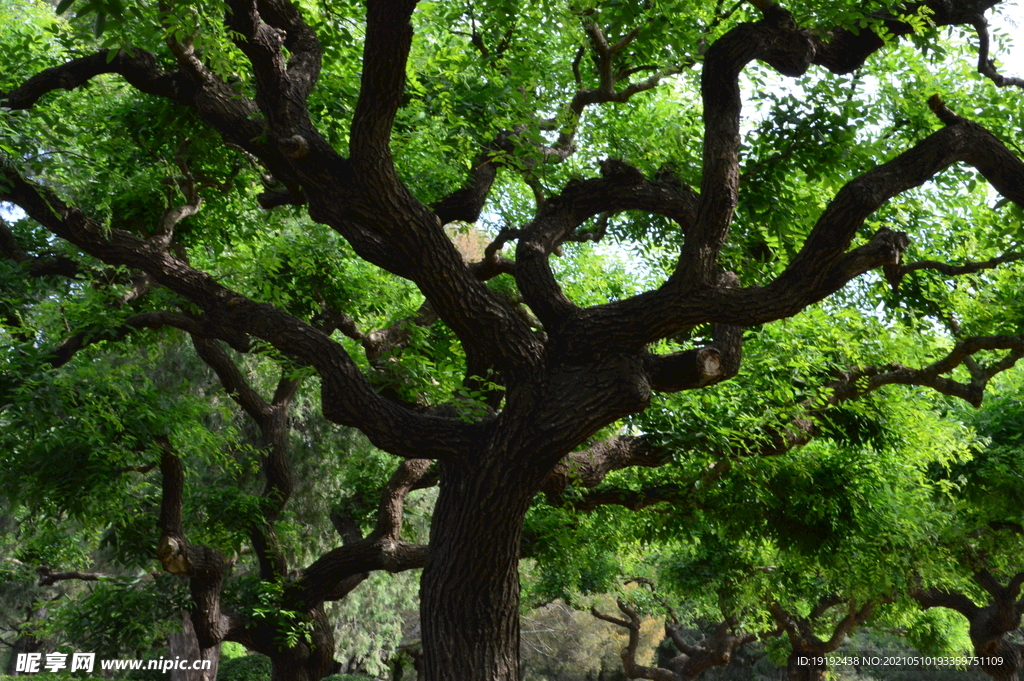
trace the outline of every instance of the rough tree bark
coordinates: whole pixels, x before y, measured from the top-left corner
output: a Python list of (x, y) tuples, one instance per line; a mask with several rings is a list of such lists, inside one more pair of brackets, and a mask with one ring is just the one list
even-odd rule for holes
[(736, 650), (758, 638), (756, 634), (733, 634), (737, 624), (735, 618), (729, 617), (717, 626), (713, 635), (696, 643), (686, 642), (679, 630), (679, 624), (672, 612), (673, 620), (665, 625), (666, 636), (670, 638), (680, 654), (669, 661), (667, 668), (637, 665), (636, 654), (639, 643), (641, 622), (635, 610), (619, 599), (618, 608), (628, 618), (625, 620), (604, 614), (592, 608), (591, 612), (597, 618), (627, 629), (629, 638), (627, 646), (621, 653), (623, 668), (629, 678), (649, 679), (653, 681), (696, 681), (704, 671), (713, 667), (727, 666)]
[[(788, 638), (791, 645), (791, 652), (787, 659), (787, 681), (824, 681), (829, 667), (825, 660), (827, 654), (835, 651), (855, 627), (867, 620), (878, 603), (870, 602), (858, 609), (852, 600), (848, 602), (837, 596), (823, 597), (805, 618), (788, 612), (776, 602), (771, 603), (769, 608), (775, 621)], [(820, 619), (828, 610), (843, 604), (847, 605), (847, 614), (834, 625), (828, 640), (823, 640), (814, 634), (813, 629), (816, 620)]]
[(980, 606), (964, 593), (934, 588), (912, 590), (911, 595), (924, 608), (942, 607), (955, 610), (969, 621), (969, 634), (975, 654), (982, 662), (980, 669), (997, 681), (1016, 681), (1024, 662), (1024, 653), (1019, 645), (1005, 639), (1006, 635), (1019, 627), (1024, 609), (1024, 598), (1020, 598), (1021, 588), (1024, 584), (1024, 573), (1017, 573), (1004, 587), (987, 569), (975, 573), (974, 579), (992, 599), (984, 606)]

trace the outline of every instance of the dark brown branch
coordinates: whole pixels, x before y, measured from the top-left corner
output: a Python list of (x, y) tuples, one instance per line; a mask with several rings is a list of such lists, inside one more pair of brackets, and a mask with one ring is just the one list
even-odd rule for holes
[(432, 462), (425, 459), (406, 459), (396, 470), (382, 492), (375, 529), (365, 538), (347, 543), (324, 554), (304, 570), (297, 586), (304, 607), (312, 607), (336, 596), (342, 581), (375, 570), (396, 572), (423, 567), (427, 559), (428, 546), (410, 544), (399, 540), (402, 523), (405, 498), (427, 474)]
[(201, 647), (209, 647), (224, 641), (233, 624), (230, 618), (221, 611), (221, 590), (228, 565), (219, 551), (206, 546), (189, 543), (184, 535), (182, 521), (184, 494), (184, 467), (166, 437), (160, 437), (155, 439), (161, 453), (160, 465), (162, 486), (161, 508), (159, 520), (161, 534), (156, 555), (165, 571), (188, 578), (193, 605), (191, 617)]
[(549, 334), (554, 333), (572, 317), (576, 307), (562, 292), (555, 279), (548, 260), (549, 255), (572, 234), (575, 229), (589, 218), (602, 213), (635, 209), (667, 216), (680, 224), (686, 232), (694, 219), (697, 198), (693, 192), (668, 173), (659, 174), (654, 180), (647, 180), (640, 171), (620, 161), (609, 159), (601, 163), (602, 178), (570, 182), (558, 196), (552, 197), (542, 206), (533, 222), (522, 230), (516, 253), (516, 277), (519, 288), (530, 307), (544, 325)]
[(926, 589), (912, 589), (909, 595), (926, 609), (936, 607), (940, 607), (954, 610), (969, 620), (972, 620), (980, 609), (978, 605), (966, 595), (956, 592), (934, 588)]
[(27, 266), (28, 276), (39, 277), (55, 275), (70, 278), (77, 276), (81, 271), (80, 266), (73, 260), (65, 256), (31, 256), (22, 249), (18, 243), (9, 224), (0, 215), (0, 253), (17, 263)]
[(990, 42), (987, 21), (982, 14), (972, 23), (979, 37), (978, 72), (988, 78), (999, 87), (1017, 87), (1024, 88), (1024, 78), (1006, 77), (999, 73), (995, 67), (994, 61), (989, 58)]
[[(882, 367), (871, 367), (850, 372), (829, 386), (834, 391), (830, 403), (834, 404), (854, 398), (887, 385), (899, 384), (929, 387), (941, 393), (963, 399), (974, 406), (980, 406), (987, 383), (997, 374), (1010, 368), (1024, 356), (1024, 337), (1014, 336), (980, 336), (961, 339), (945, 357), (922, 369), (913, 369), (897, 365)], [(1003, 359), (985, 368), (976, 365), (971, 382), (963, 383), (942, 376), (964, 363), (974, 354), (988, 350), (1010, 350)]]
[(406, 63), (411, 45), (412, 31), (410, 19), (415, 3), (409, 0), (388, 1), (370, 0), (367, 5), (366, 36), (364, 46), (360, 94), (353, 117), (350, 147), (353, 161), (363, 170), (377, 174), (386, 185), (390, 185), (394, 180), (389, 141), (391, 130), (404, 88)]
[[(713, 340), (711, 344), (695, 349), (663, 356), (648, 354), (644, 357), (652, 390), (664, 392), (676, 392), (708, 386), (731, 378), (737, 374), (742, 360), (743, 327), (715, 323), (712, 327)], [(738, 279), (734, 273), (721, 273), (718, 279), (719, 286), (738, 286)]]
[(958, 276), (995, 268), (1002, 264), (1015, 262), (1024, 258), (1024, 253), (1009, 253), (984, 261), (966, 263), (962, 265), (953, 265), (938, 261), (929, 260), (917, 261), (904, 265), (895, 265), (885, 269), (886, 278), (895, 290), (897, 290), (904, 276), (911, 272), (927, 269), (937, 271), (948, 276)]
[(48, 361), (54, 368), (62, 366), (71, 360), (78, 351), (92, 344), (103, 341), (120, 341), (135, 331), (146, 328), (153, 329), (169, 326), (178, 328), (196, 335), (205, 334), (204, 327), (201, 321), (185, 314), (172, 311), (157, 311), (138, 314), (128, 317), (119, 328), (92, 330), (80, 332), (66, 339), (53, 350)]
[[(309, 120), (305, 102), (317, 79), (320, 71), (322, 50), (318, 39), (302, 18), (296, 5), (283, 0), (231, 0), (225, 22), (234, 33), (234, 40), (252, 64), (257, 93), (257, 104), (267, 119), (276, 138), (279, 151), (287, 158), (297, 160), (309, 155), (315, 145), (318, 152), (331, 154)], [(290, 57), (285, 61), (285, 50)]]
[(618, 436), (597, 443), (588, 449), (570, 454), (560, 461), (547, 476), (540, 490), (550, 497), (556, 497), (564, 493), (570, 485), (586, 488), (596, 487), (612, 471), (634, 466), (649, 467), (658, 467), (670, 460), (670, 453), (662, 448), (652, 445), (649, 439), (641, 436)]
[(638, 678), (656, 681), (684, 681), (683, 677), (669, 670), (656, 667), (647, 667), (636, 663), (636, 655), (639, 644), (641, 621), (635, 610), (620, 599), (616, 602), (619, 609), (628, 619), (624, 620), (603, 614), (595, 608), (591, 608), (591, 614), (596, 618), (624, 628), (628, 631), (628, 641), (627, 645), (620, 654), (627, 677), (634, 679)]
[(324, 416), (337, 423), (360, 427), (376, 445), (389, 452), (420, 458), (425, 455), (460, 449), (476, 427), (457, 420), (413, 413), (380, 397), (341, 347), (320, 331), (272, 306), (259, 304), (222, 286), (207, 274), (196, 270), (172, 255), (127, 232), (107, 229), (63, 202), (47, 189), (29, 184), (7, 164), (0, 168), (0, 176), (4, 181), (0, 199), (16, 203), (35, 220), (55, 234), (107, 263), (145, 271), (158, 283), (186, 297), (206, 312), (206, 324), (201, 335), (215, 336), (229, 341), (234, 346), (245, 346), (244, 333), (260, 337), (314, 367), (322, 377), (322, 403)]
[(19, 87), (7, 93), (0, 93), (0, 99), (5, 107), (20, 110), (31, 108), (43, 96), (57, 89), (73, 90), (98, 75), (106, 73), (116, 73), (121, 75), (140, 91), (169, 99), (187, 105), (193, 101), (196, 93), (196, 87), (190, 79), (181, 73), (170, 74), (158, 69), (156, 57), (150, 53), (136, 48), (129, 52), (121, 50), (112, 56), (108, 50), (102, 50), (93, 55), (74, 59), (64, 64), (46, 69), (32, 77)]
[(270, 416), (270, 406), (251, 385), (242, 374), (235, 363), (220, 346), (218, 341), (193, 335), (193, 344), (199, 357), (215, 372), (228, 395), (260, 426)]
[(822, 640), (813, 633), (813, 623), (832, 608), (848, 601), (836, 595), (829, 595), (821, 599), (806, 618), (786, 611), (778, 602), (773, 601), (769, 605), (769, 610), (776, 622), (789, 638), (794, 656), (819, 656), (836, 650), (855, 627), (865, 622), (869, 618), (880, 601), (869, 601), (858, 609), (853, 601), (848, 602), (847, 614), (832, 627), (832, 632), (827, 640)]
[(69, 580), (96, 581), (110, 578), (110, 575), (100, 573), (75, 571), (55, 572), (47, 566), (41, 566), (35, 569), (39, 579), (38, 586), (50, 586), (60, 581)]
[(679, 280), (672, 280), (655, 292), (593, 308), (580, 315), (579, 337), (600, 333), (605, 342), (610, 328), (625, 341), (649, 343), (708, 320), (748, 327), (788, 316), (842, 288), (846, 283), (868, 270), (887, 265), (897, 265), (908, 242), (907, 235), (882, 229), (865, 246), (846, 250), (866, 218), (892, 197), (921, 184), (952, 164), (962, 161), (977, 168), (1002, 195), (1024, 207), (1024, 163), (986, 130), (951, 113), (937, 98), (931, 104), (946, 126), (899, 156), (847, 183), (825, 210), (800, 251), (781, 276), (766, 287), (728, 288), (705, 286), (684, 297)]

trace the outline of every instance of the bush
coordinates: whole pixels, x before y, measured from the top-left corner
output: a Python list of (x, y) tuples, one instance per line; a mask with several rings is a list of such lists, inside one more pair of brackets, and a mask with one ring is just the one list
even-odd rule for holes
[(222, 660), (218, 668), (217, 681), (269, 681), (271, 674), (271, 665), (270, 658), (263, 655), (247, 655), (227, 660)]

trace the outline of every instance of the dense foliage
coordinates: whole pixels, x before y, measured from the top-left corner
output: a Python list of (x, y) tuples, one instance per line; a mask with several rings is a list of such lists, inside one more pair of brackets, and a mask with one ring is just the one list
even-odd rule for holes
[[(1024, 353), (1019, 279), (1024, 255), (1024, 85), (992, 60), (1008, 37), (987, 27), (993, 0), (880, 3), (497, 0), (463, 2), (292, 0), (0, 0), (0, 641), (12, 654), (85, 649), (107, 657), (177, 656), (218, 662), (225, 678), (249, 678), (267, 659), (274, 680), (316, 681), (337, 672), (466, 681), (520, 679), (520, 609), (576, 639), (526, 630), (532, 674), (610, 674), (606, 656), (583, 651), (624, 638), (623, 671), (632, 677), (682, 681), (721, 665), (755, 639), (794, 681), (822, 679), (828, 666), (798, 660), (835, 651), (860, 626), (899, 634), (923, 652), (994, 658), (979, 667), (994, 679), (1015, 679), (1024, 657), (1010, 634), (1021, 622), (1021, 382), (1012, 369)], [(643, 650), (667, 621), (661, 657)]]

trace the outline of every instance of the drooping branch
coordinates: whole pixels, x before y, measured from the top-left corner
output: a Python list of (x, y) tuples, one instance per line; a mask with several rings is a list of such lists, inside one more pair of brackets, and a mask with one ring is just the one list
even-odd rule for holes
[(979, 39), (978, 66), (978, 72), (988, 78), (999, 87), (1015, 87), (1024, 88), (1024, 78), (1008, 77), (999, 73), (993, 60), (989, 58), (990, 40), (987, 22), (984, 15), (980, 15), (973, 23)]
[(267, 168), (276, 180), (282, 182), (291, 199), (289, 203), (301, 202), (302, 192), (296, 181), (288, 158), (282, 150), (265, 135), (265, 120), (255, 102), (243, 96), (217, 75), (207, 69), (199, 73), (194, 69), (184, 68), (180, 71), (166, 72), (159, 67), (156, 55), (137, 47), (127, 50), (99, 50), (94, 54), (73, 59), (40, 72), (9, 92), (0, 92), (0, 104), (15, 110), (31, 109), (45, 95), (59, 89), (72, 90), (80, 87), (101, 74), (118, 74), (140, 92), (174, 102), (191, 108), (221, 135), (229, 147), (240, 151)]
[(268, 417), (269, 405), (250, 384), (242, 374), (235, 362), (225, 353), (216, 340), (193, 336), (193, 344), (198, 356), (215, 372), (228, 395), (259, 425)]
[(197, 336), (202, 336), (207, 333), (202, 320), (183, 313), (172, 311), (157, 311), (136, 314), (126, 318), (121, 326), (114, 328), (106, 328), (82, 331), (70, 336), (50, 352), (48, 362), (55, 368), (62, 366), (71, 360), (77, 352), (88, 346), (101, 341), (118, 341), (141, 329), (155, 329), (167, 326), (178, 328)]
[(92, 55), (71, 60), (63, 64), (43, 70), (15, 89), (5, 93), (0, 92), (0, 99), (5, 107), (15, 110), (24, 110), (32, 107), (45, 95), (57, 89), (70, 90), (76, 89), (98, 75), (108, 73), (119, 74), (140, 91), (187, 105), (194, 101), (197, 89), (194, 83), (182, 73), (167, 73), (160, 69), (154, 54), (135, 48), (130, 52), (123, 50), (112, 53), (108, 50), (101, 50)]
[(936, 607), (952, 609), (969, 621), (969, 633), (976, 656), (983, 658), (980, 668), (988, 674), (997, 678), (1013, 678), (1024, 664), (1021, 647), (1007, 640), (1006, 635), (1019, 627), (1024, 609), (1024, 602), (1017, 600), (1024, 574), (1014, 575), (1005, 587), (987, 570), (982, 570), (975, 574), (975, 581), (990, 595), (990, 601), (982, 606), (977, 605), (971, 598), (958, 591), (938, 588), (914, 588), (909, 595), (925, 609)]

